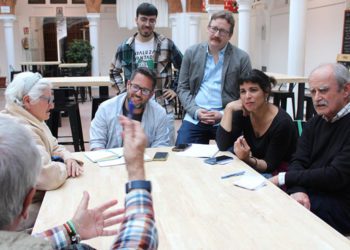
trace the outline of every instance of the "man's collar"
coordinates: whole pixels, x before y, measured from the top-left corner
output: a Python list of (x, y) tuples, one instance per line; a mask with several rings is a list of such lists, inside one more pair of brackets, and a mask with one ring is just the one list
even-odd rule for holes
[(332, 119), (328, 119), (324, 116), (322, 116), (324, 120), (325, 119), (328, 122), (333, 123), (339, 120), (343, 117), (350, 113), (350, 102), (348, 103), (339, 111), (338, 112)]

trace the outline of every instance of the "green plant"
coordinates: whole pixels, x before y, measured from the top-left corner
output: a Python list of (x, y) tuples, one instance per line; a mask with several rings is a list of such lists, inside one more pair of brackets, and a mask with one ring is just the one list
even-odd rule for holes
[(88, 41), (82, 40), (72, 40), (74, 41), (69, 44), (68, 50), (66, 52), (66, 56), (69, 63), (88, 63), (88, 68), (90, 69), (92, 57), (91, 53), (93, 48)]

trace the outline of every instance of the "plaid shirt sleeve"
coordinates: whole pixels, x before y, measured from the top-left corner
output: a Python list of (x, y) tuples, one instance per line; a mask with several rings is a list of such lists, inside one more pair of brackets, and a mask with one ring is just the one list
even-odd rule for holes
[(155, 226), (154, 211), (153, 212), (152, 198), (149, 192), (145, 190), (137, 189), (139, 190), (133, 190), (126, 195), (125, 204), (125, 218), (120, 228), (120, 232), (117, 238), (112, 247), (112, 249), (157, 249), (158, 245), (158, 237), (157, 230)]
[(70, 243), (70, 239), (68, 239), (68, 236), (65, 229), (63, 225), (56, 227), (53, 228), (40, 233), (34, 234), (32, 235), (35, 237), (41, 238), (46, 240), (50, 242), (53, 249), (63, 249), (67, 247)]

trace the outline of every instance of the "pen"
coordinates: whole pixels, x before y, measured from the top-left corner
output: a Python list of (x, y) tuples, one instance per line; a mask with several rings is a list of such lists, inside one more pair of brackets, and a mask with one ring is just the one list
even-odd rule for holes
[(210, 158), (213, 158), (221, 151), (219, 150), (215, 152)]
[(237, 171), (239, 172), (235, 172), (227, 175), (222, 176), (221, 179), (225, 179), (230, 177), (243, 175), (245, 172), (246, 171)]
[(134, 109), (134, 105), (132, 101), (131, 102), (131, 98), (128, 103), (128, 110), (129, 108), (128, 113), (128, 118), (131, 119), (132, 119)]

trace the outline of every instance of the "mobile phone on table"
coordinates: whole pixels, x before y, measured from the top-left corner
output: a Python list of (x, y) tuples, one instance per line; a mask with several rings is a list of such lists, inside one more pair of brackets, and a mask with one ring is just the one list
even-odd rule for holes
[(156, 152), (153, 158), (153, 161), (166, 161), (168, 157), (168, 152)]
[(179, 152), (186, 150), (187, 148), (191, 146), (191, 144), (187, 143), (183, 144), (180, 144), (172, 148), (172, 151)]
[(229, 156), (224, 155), (222, 156), (208, 158), (204, 160), (205, 163), (213, 165), (218, 164), (223, 164), (228, 162), (232, 160), (234, 158)]

